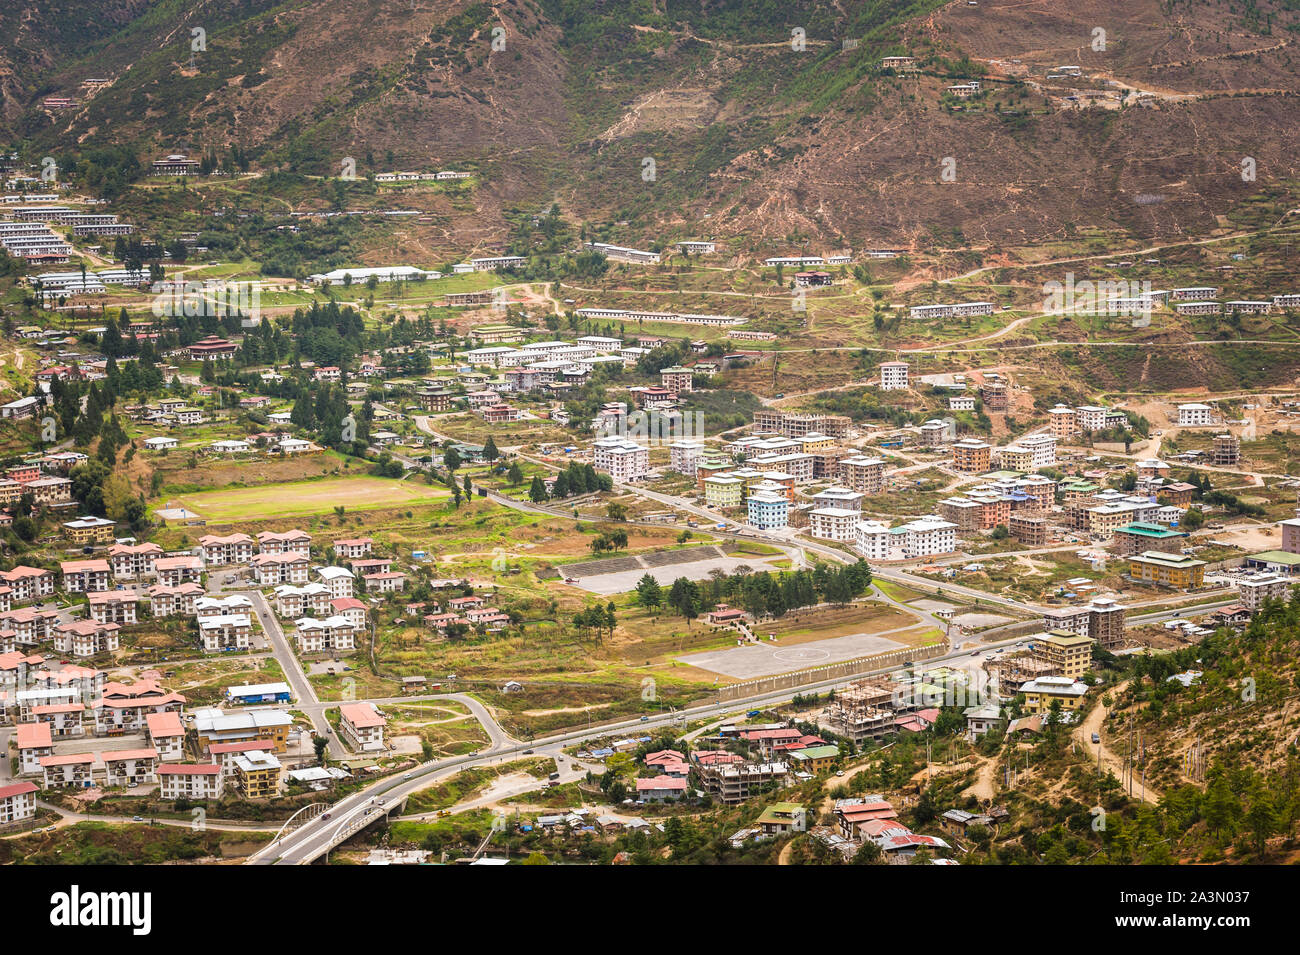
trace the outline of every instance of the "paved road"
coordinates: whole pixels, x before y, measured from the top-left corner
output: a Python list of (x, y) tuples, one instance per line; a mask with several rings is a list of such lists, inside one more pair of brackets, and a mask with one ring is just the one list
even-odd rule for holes
[[(377, 820), (382, 813), (395, 810), (406, 797), (462, 770), (514, 758), (529, 751), (569, 761), (561, 752), (566, 745), (634, 730), (644, 731), (681, 725), (689, 721), (707, 720), (759, 706), (790, 701), (794, 692), (807, 693), (843, 686), (871, 675), (896, 671), (903, 667), (893, 666), (851, 677), (831, 679), (790, 689), (761, 693), (723, 703), (707, 703), (642, 719), (623, 720), (561, 733), (527, 742), (497, 743), (478, 753), (426, 763), (401, 778), (381, 780), (330, 808), (330, 820), (319, 816), (248, 859), (250, 864), (307, 864), (326, 854), (339, 832), (347, 827), (350, 819)], [(973, 665), (977, 658), (1000, 647), (1026, 641), (1022, 637), (953, 652), (925, 661), (927, 667), (946, 663), (953, 666)], [(382, 805), (379, 811), (369, 810), (377, 802)]]

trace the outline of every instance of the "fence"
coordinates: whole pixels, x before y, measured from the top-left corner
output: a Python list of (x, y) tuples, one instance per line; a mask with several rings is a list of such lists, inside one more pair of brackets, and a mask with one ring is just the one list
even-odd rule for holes
[(883, 653), (752, 681), (725, 686), (719, 689), (719, 702), (723, 702), (760, 695), (770, 692), (807, 686), (840, 679), (846, 679), (915, 660), (930, 659), (945, 654), (948, 648), (943, 642), (927, 646), (894, 650)]

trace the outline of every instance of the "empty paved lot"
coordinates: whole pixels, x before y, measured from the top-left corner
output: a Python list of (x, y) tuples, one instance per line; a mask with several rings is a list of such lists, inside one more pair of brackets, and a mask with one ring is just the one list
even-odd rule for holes
[(671, 564), (659, 567), (640, 567), (630, 570), (578, 578), (579, 582), (575, 586), (593, 593), (606, 596), (628, 592), (634, 589), (639, 580), (648, 573), (662, 585), (669, 585), (680, 576), (693, 580), (700, 580), (708, 577), (714, 569), (720, 569), (730, 574), (743, 565), (754, 571), (774, 571), (778, 569), (758, 558), (743, 556), (731, 557), (716, 557), (703, 560)]
[[(681, 662), (743, 681), (854, 659), (900, 648), (905, 645), (879, 634), (873, 635), (863, 633), (844, 636), (783, 647), (779, 642), (734, 647), (726, 649), (686, 655), (678, 658)], [(912, 625), (884, 632), (890, 634), (923, 629), (921, 624)], [(755, 630), (756, 637), (762, 635), (761, 624)]]

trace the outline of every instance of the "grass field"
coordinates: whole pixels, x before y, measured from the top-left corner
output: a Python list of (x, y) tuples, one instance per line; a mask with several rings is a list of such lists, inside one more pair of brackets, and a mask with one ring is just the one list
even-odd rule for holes
[(344, 506), (349, 512), (426, 503), (447, 496), (447, 490), (413, 482), (363, 476), (356, 476), (199, 492), (175, 498), (178, 504), (213, 522), (307, 516), (330, 513), (337, 506)]

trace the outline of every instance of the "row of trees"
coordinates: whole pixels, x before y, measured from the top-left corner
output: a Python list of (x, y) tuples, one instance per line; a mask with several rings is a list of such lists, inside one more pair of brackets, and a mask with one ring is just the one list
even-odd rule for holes
[(704, 581), (693, 581), (681, 576), (674, 581), (666, 595), (656, 579), (648, 573), (641, 578), (635, 589), (635, 600), (640, 607), (654, 611), (665, 605), (688, 622), (724, 603), (739, 607), (755, 617), (781, 617), (788, 611), (816, 605), (823, 602), (845, 604), (866, 593), (872, 581), (870, 569), (864, 561), (840, 567), (820, 565), (813, 569), (782, 572), (753, 572), (743, 567), (729, 575), (719, 572)]

